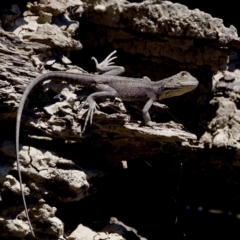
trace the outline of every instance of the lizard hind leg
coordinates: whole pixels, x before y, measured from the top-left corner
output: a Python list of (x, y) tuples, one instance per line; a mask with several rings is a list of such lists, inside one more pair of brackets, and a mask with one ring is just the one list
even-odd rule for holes
[(87, 125), (88, 120), (90, 122), (90, 126), (92, 123), (93, 115), (95, 111), (96, 111), (98, 106), (96, 103), (94, 99), (101, 98), (109, 98), (118, 96), (116, 90), (104, 84), (99, 84), (97, 87), (98, 92), (93, 93), (87, 97), (87, 100), (89, 107), (86, 118), (85, 119), (84, 126), (82, 132), (82, 134), (85, 130)]

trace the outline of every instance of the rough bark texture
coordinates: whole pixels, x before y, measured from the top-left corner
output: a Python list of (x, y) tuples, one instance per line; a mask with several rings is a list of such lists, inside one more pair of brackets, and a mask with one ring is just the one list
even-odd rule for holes
[[(70, 240), (85, 239), (159, 239), (158, 225), (163, 226), (161, 234), (169, 234), (168, 228), (174, 220), (175, 207), (161, 196), (173, 196), (179, 179), (178, 175), (181, 167), (178, 162), (184, 163), (182, 185), (182, 209), (187, 205), (200, 205), (208, 209), (226, 209), (237, 212), (240, 198), (238, 192), (240, 176), (238, 172), (239, 164), (240, 129), (239, 96), (239, 61), (237, 55), (228, 63), (233, 50), (237, 51), (240, 46), (240, 40), (234, 27), (225, 27), (221, 20), (199, 10), (189, 10), (186, 6), (176, 3), (149, 0), (142, 3), (131, 3), (124, 1), (39, 0), (35, 2), (26, 3), (26, 11), (21, 15), (20, 8), (16, 5), (2, 6), (1, 10), (0, 49), (0, 108), (1, 112), (0, 165), (1, 201), (0, 218), (0, 235), (1, 239), (14, 237), (32, 239), (23, 208), (15, 161), (14, 135), (16, 112), (22, 93), (31, 80), (44, 72), (58, 70), (80, 72), (92, 72), (96, 70), (90, 60), (93, 55), (100, 61), (108, 55), (113, 49), (117, 50), (116, 64), (126, 67), (126, 76), (139, 77), (146, 75), (154, 81), (169, 76), (182, 70), (187, 70), (201, 82), (197, 90), (183, 96), (164, 101), (174, 118), (169, 115), (167, 109), (160, 109), (157, 103), (150, 109), (153, 120), (162, 123), (152, 128), (143, 125), (141, 113), (142, 103), (124, 103), (119, 99), (107, 99), (99, 103), (100, 109), (94, 115), (94, 124), (88, 127), (86, 133), (81, 137), (82, 126), (87, 108), (79, 109), (91, 90), (69, 83), (55, 83), (47, 80), (42, 87), (31, 93), (22, 118), (20, 160), (24, 183), (24, 190), (28, 204), (29, 214), (37, 237), (41, 239), (66, 239)], [(222, 191), (228, 192), (222, 197)], [(177, 239), (173, 230), (171, 234)], [(228, 209), (228, 202), (232, 207)]]

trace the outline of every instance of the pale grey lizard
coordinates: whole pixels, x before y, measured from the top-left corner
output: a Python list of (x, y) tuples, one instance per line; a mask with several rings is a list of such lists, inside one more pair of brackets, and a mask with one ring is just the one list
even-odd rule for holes
[(24, 92), (18, 108), (16, 124), (16, 145), (17, 165), (19, 176), (21, 190), (26, 214), (32, 234), (34, 235), (33, 229), (29, 218), (22, 186), (22, 181), (19, 160), (19, 136), (20, 124), (23, 108), (27, 97), (32, 90), (45, 81), (49, 79), (56, 81), (65, 81), (78, 84), (95, 90), (96, 92), (89, 95), (86, 100), (89, 106), (83, 129), (84, 132), (88, 121), (92, 124), (93, 113), (96, 109), (96, 104), (95, 99), (102, 98), (111, 98), (118, 97), (125, 101), (145, 101), (146, 103), (142, 111), (143, 118), (146, 125), (150, 126), (154, 125), (148, 112), (150, 108), (155, 101), (176, 96), (178, 96), (191, 91), (198, 86), (198, 81), (189, 73), (185, 71), (180, 72), (177, 74), (162, 80), (154, 82), (147, 78), (135, 78), (116, 76), (124, 72), (124, 68), (119, 66), (110, 66), (114, 63), (111, 61), (117, 57), (111, 57), (117, 51), (113, 51), (103, 62), (99, 63), (94, 59), (98, 71), (104, 73), (101, 75), (95, 75), (58, 71), (46, 73), (36, 78), (29, 84)]

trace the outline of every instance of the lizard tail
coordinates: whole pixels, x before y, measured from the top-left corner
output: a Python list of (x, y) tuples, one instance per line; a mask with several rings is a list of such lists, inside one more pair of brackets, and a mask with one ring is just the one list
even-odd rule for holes
[[(78, 84), (81, 84), (87, 87), (90, 87), (98, 82), (92, 77), (85, 74), (79, 74), (71, 72), (67, 72), (57, 71), (55, 72), (51, 72), (43, 74), (34, 79), (27, 87), (24, 92), (20, 101), (17, 113), (16, 124), (16, 149), (17, 167), (19, 178), (21, 191), (25, 210), (26, 215), (30, 228), (32, 235), (35, 236), (33, 230), (30, 220), (28, 212), (24, 193), (22, 185), (22, 180), (20, 168), (19, 155), (19, 146), (20, 124), (23, 110), (25, 103), (26, 100), (30, 92), (43, 82), (48, 79), (51, 79), (57, 81), (65, 81), (69, 80)], [(114, 51), (103, 61), (111, 62), (115, 57), (111, 56), (116, 52)], [(91, 113), (90, 118), (91, 122), (92, 120), (92, 116), (93, 112), (89, 112)], [(93, 60), (97, 61), (97, 60), (93, 58)], [(82, 107), (86, 104), (84, 102), (84, 104)], [(84, 128), (83, 132), (86, 129)]]
[(17, 164), (17, 168), (19, 177), (21, 193), (22, 195), (25, 212), (27, 219), (27, 220), (29, 224), (30, 230), (33, 236), (35, 237), (35, 236), (31, 223), (28, 212), (23, 188), (22, 179), (20, 168), (19, 155), (19, 136), (20, 124), (23, 108), (26, 98), (30, 91), (26, 91), (30, 88), (27, 88), (24, 93), (20, 103), (19, 106), (17, 114), (16, 123), (16, 150)]
[(20, 187), (23, 201), (25, 212), (30, 229), (31, 232), (34, 237), (36, 237), (35, 236), (31, 222), (29, 216), (23, 188), (22, 183), (22, 178), (20, 169), (19, 154), (19, 139), (20, 125), (22, 113), (24, 106), (26, 100), (28, 95), (34, 88), (37, 85), (44, 80), (41, 76), (39, 77), (38, 77), (33, 81), (30, 84), (26, 89), (23, 94), (18, 108), (16, 122), (16, 140), (15, 138), (16, 144), (16, 152), (17, 164), (18, 176), (19, 174)]
[(19, 177), (21, 193), (22, 193), (23, 202), (27, 219), (30, 227), (30, 230), (33, 236), (35, 236), (31, 223), (28, 212), (24, 193), (22, 185), (22, 180), (20, 168), (19, 155), (19, 146), (20, 124), (23, 110), (25, 103), (26, 100), (30, 92), (32, 91), (39, 85), (43, 82), (48, 79), (54, 79), (58, 81), (61, 81), (70, 78), (73, 80), (78, 81), (79, 76), (75, 73), (69, 73), (57, 71), (55, 72), (46, 73), (42, 75), (41, 75), (36, 78), (28, 85), (23, 94), (18, 108), (16, 122), (16, 140), (15, 138), (16, 144), (16, 148), (17, 168)]

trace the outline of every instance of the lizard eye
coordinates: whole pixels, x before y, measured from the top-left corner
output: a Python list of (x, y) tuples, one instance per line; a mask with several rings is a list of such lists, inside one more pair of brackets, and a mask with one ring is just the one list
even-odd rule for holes
[(186, 76), (187, 78), (187, 73), (186, 72), (182, 72), (181, 75), (181, 77), (185, 78)]

